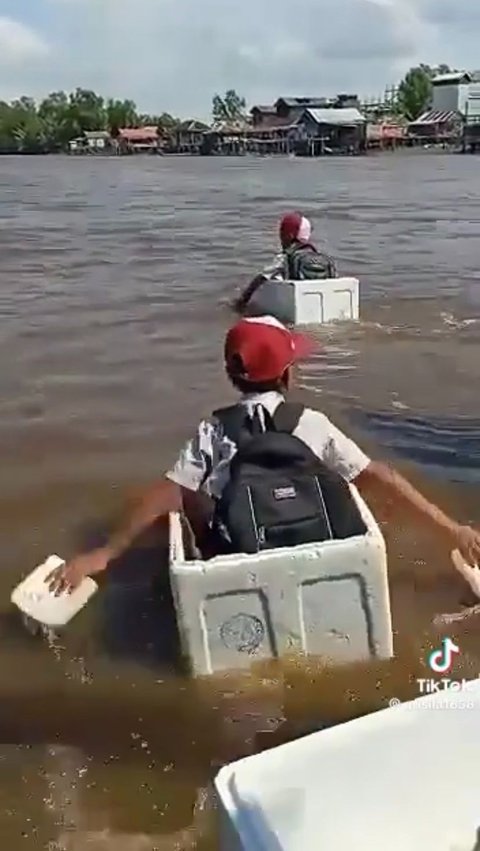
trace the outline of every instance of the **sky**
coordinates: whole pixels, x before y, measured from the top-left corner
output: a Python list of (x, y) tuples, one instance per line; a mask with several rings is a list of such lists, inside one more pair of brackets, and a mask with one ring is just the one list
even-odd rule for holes
[(340, 92), (357, 93), (362, 97), (379, 95), (387, 86), (397, 82), (410, 66), (422, 61), (432, 64), (446, 63), (458, 69), (478, 69), (477, 46), (480, 33), (480, 0), (279, 0), (67, 0), (0, 0), (0, 99), (9, 100), (24, 94), (39, 97), (58, 89), (91, 88), (106, 96), (133, 98), (140, 110), (157, 114), (166, 111), (181, 117), (209, 118), (212, 95), (233, 87), (251, 103), (270, 103), (280, 96), (330, 96)]

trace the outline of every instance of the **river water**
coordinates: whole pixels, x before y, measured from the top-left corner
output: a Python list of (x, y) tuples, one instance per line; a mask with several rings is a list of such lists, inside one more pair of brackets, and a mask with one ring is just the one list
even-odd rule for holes
[[(221, 342), (231, 317), (227, 300), (274, 252), (276, 220), (285, 209), (300, 208), (314, 223), (316, 240), (334, 253), (341, 271), (361, 278), (361, 323), (322, 330), (323, 351), (299, 370), (298, 397), (320, 407), (376, 456), (394, 458), (422, 489), (461, 520), (479, 521), (480, 413), (477, 393), (480, 314), (480, 176), (476, 157), (414, 153), (339, 160), (123, 158), (1, 158), (0, 165), (0, 516), (2, 548), (0, 623), (0, 826), (1, 845), (9, 850), (43, 848), (94, 849), (216, 848), (215, 829), (208, 802), (208, 785), (221, 763), (318, 726), (385, 706), (390, 696), (409, 697), (427, 648), (439, 640), (431, 621), (436, 612), (459, 610), (466, 591), (450, 570), (448, 557), (425, 532), (389, 514), (386, 524), (397, 658), (394, 662), (325, 673), (315, 661), (256, 672), (248, 680), (193, 684), (175, 667), (176, 639), (165, 579), (165, 544), (162, 530), (125, 564), (55, 646), (27, 634), (8, 608), (11, 587), (50, 552), (66, 554), (101, 537), (128, 494), (166, 469), (199, 417), (233, 397), (222, 372)], [(478, 629), (473, 622), (456, 635), (464, 651), (460, 668), (477, 674)], [(277, 734), (268, 732), (280, 717), (287, 719)]]

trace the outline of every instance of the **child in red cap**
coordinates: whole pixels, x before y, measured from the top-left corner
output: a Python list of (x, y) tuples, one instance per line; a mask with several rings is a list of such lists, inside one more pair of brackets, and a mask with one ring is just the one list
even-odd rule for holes
[[(171, 470), (146, 492), (136, 508), (106, 546), (75, 558), (52, 577), (52, 586), (58, 590), (74, 588), (87, 575), (99, 573), (115, 560), (149, 527), (161, 517), (178, 510), (201, 492), (217, 502), (229, 480), (230, 465), (238, 449), (225, 430), (218, 416), (214, 415), (200, 422), (193, 436), (184, 446)], [(392, 500), (406, 507), (452, 550), (458, 548), (469, 564), (480, 562), (480, 533), (471, 527), (460, 525), (427, 500), (398, 472), (390, 465), (371, 459), (321, 412), (300, 406), (301, 414), (292, 432), (327, 468), (347, 482), (355, 485), (361, 493), (371, 492), (372, 484), (382, 491), (385, 501)], [(284, 402), (292, 381), (292, 366), (298, 360), (307, 356), (312, 347), (307, 339), (292, 332), (271, 316), (243, 319), (230, 329), (225, 340), (225, 368), (231, 381), (240, 394), (238, 405), (246, 417), (265, 421), (275, 416), (277, 410)]]
[(328, 254), (318, 251), (310, 241), (312, 229), (310, 221), (299, 212), (291, 212), (284, 215), (280, 222), (279, 233), (282, 251), (247, 287), (235, 303), (235, 308), (239, 311), (244, 310), (254, 294), (265, 280), (302, 280), (335, 278), (337, 274), (334, 261)]

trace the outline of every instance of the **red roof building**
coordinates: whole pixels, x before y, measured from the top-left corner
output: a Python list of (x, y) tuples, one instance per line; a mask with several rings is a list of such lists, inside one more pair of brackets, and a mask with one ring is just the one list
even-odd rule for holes
[(150, 126), (135, 128), (121, 128), (117, 136), (118, 141), (133, 150), (152, 150), (158, 147), (161, 139), (161, 135), (158, 127)]

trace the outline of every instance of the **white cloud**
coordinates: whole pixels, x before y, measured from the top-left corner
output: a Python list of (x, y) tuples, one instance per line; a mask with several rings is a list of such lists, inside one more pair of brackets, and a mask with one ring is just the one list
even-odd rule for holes
[[(17, 53), (0, 29), (0, 50), (2, 69), (8, 65), (8, 74), (2, 73), (1, 85), (15, 95), (26, 93), (41, 94), (53, 89), (89, 86), (107, 95), (132, 97), (142, 109), (208, 117), (212, 94), (233, 86), (250, 101), (265, 102), (282, 95), (327, 95), (342, 91), (356, 91), (361, 95), (377, 94), (394, 81), (412, 64), (448, 62), (458, 67), (477, 67), (476, 28), (471, 26), (473, 5), (480, 7), (478, 0), (297, 0), (293, 6), (291, 0), (246, 0), (240, 5), (237, 0), (35, 0), (36, 21), (48, 34), (52, 52), (47, 56), (47, 44), (27, 26), (33, 0), (16, 0), (17, 14), (26, 24), (16, 24)], [(18, 53), (22, 33), (25, 61), (19, 69)], [(29, 72), (28, 58), (37, 60), (37, 67)]]
[(47, 56), (49, 52), (49, 46), (33, 29), (9, 17), (0, 16), (0, 65), (9, 67), (18, 65)]

